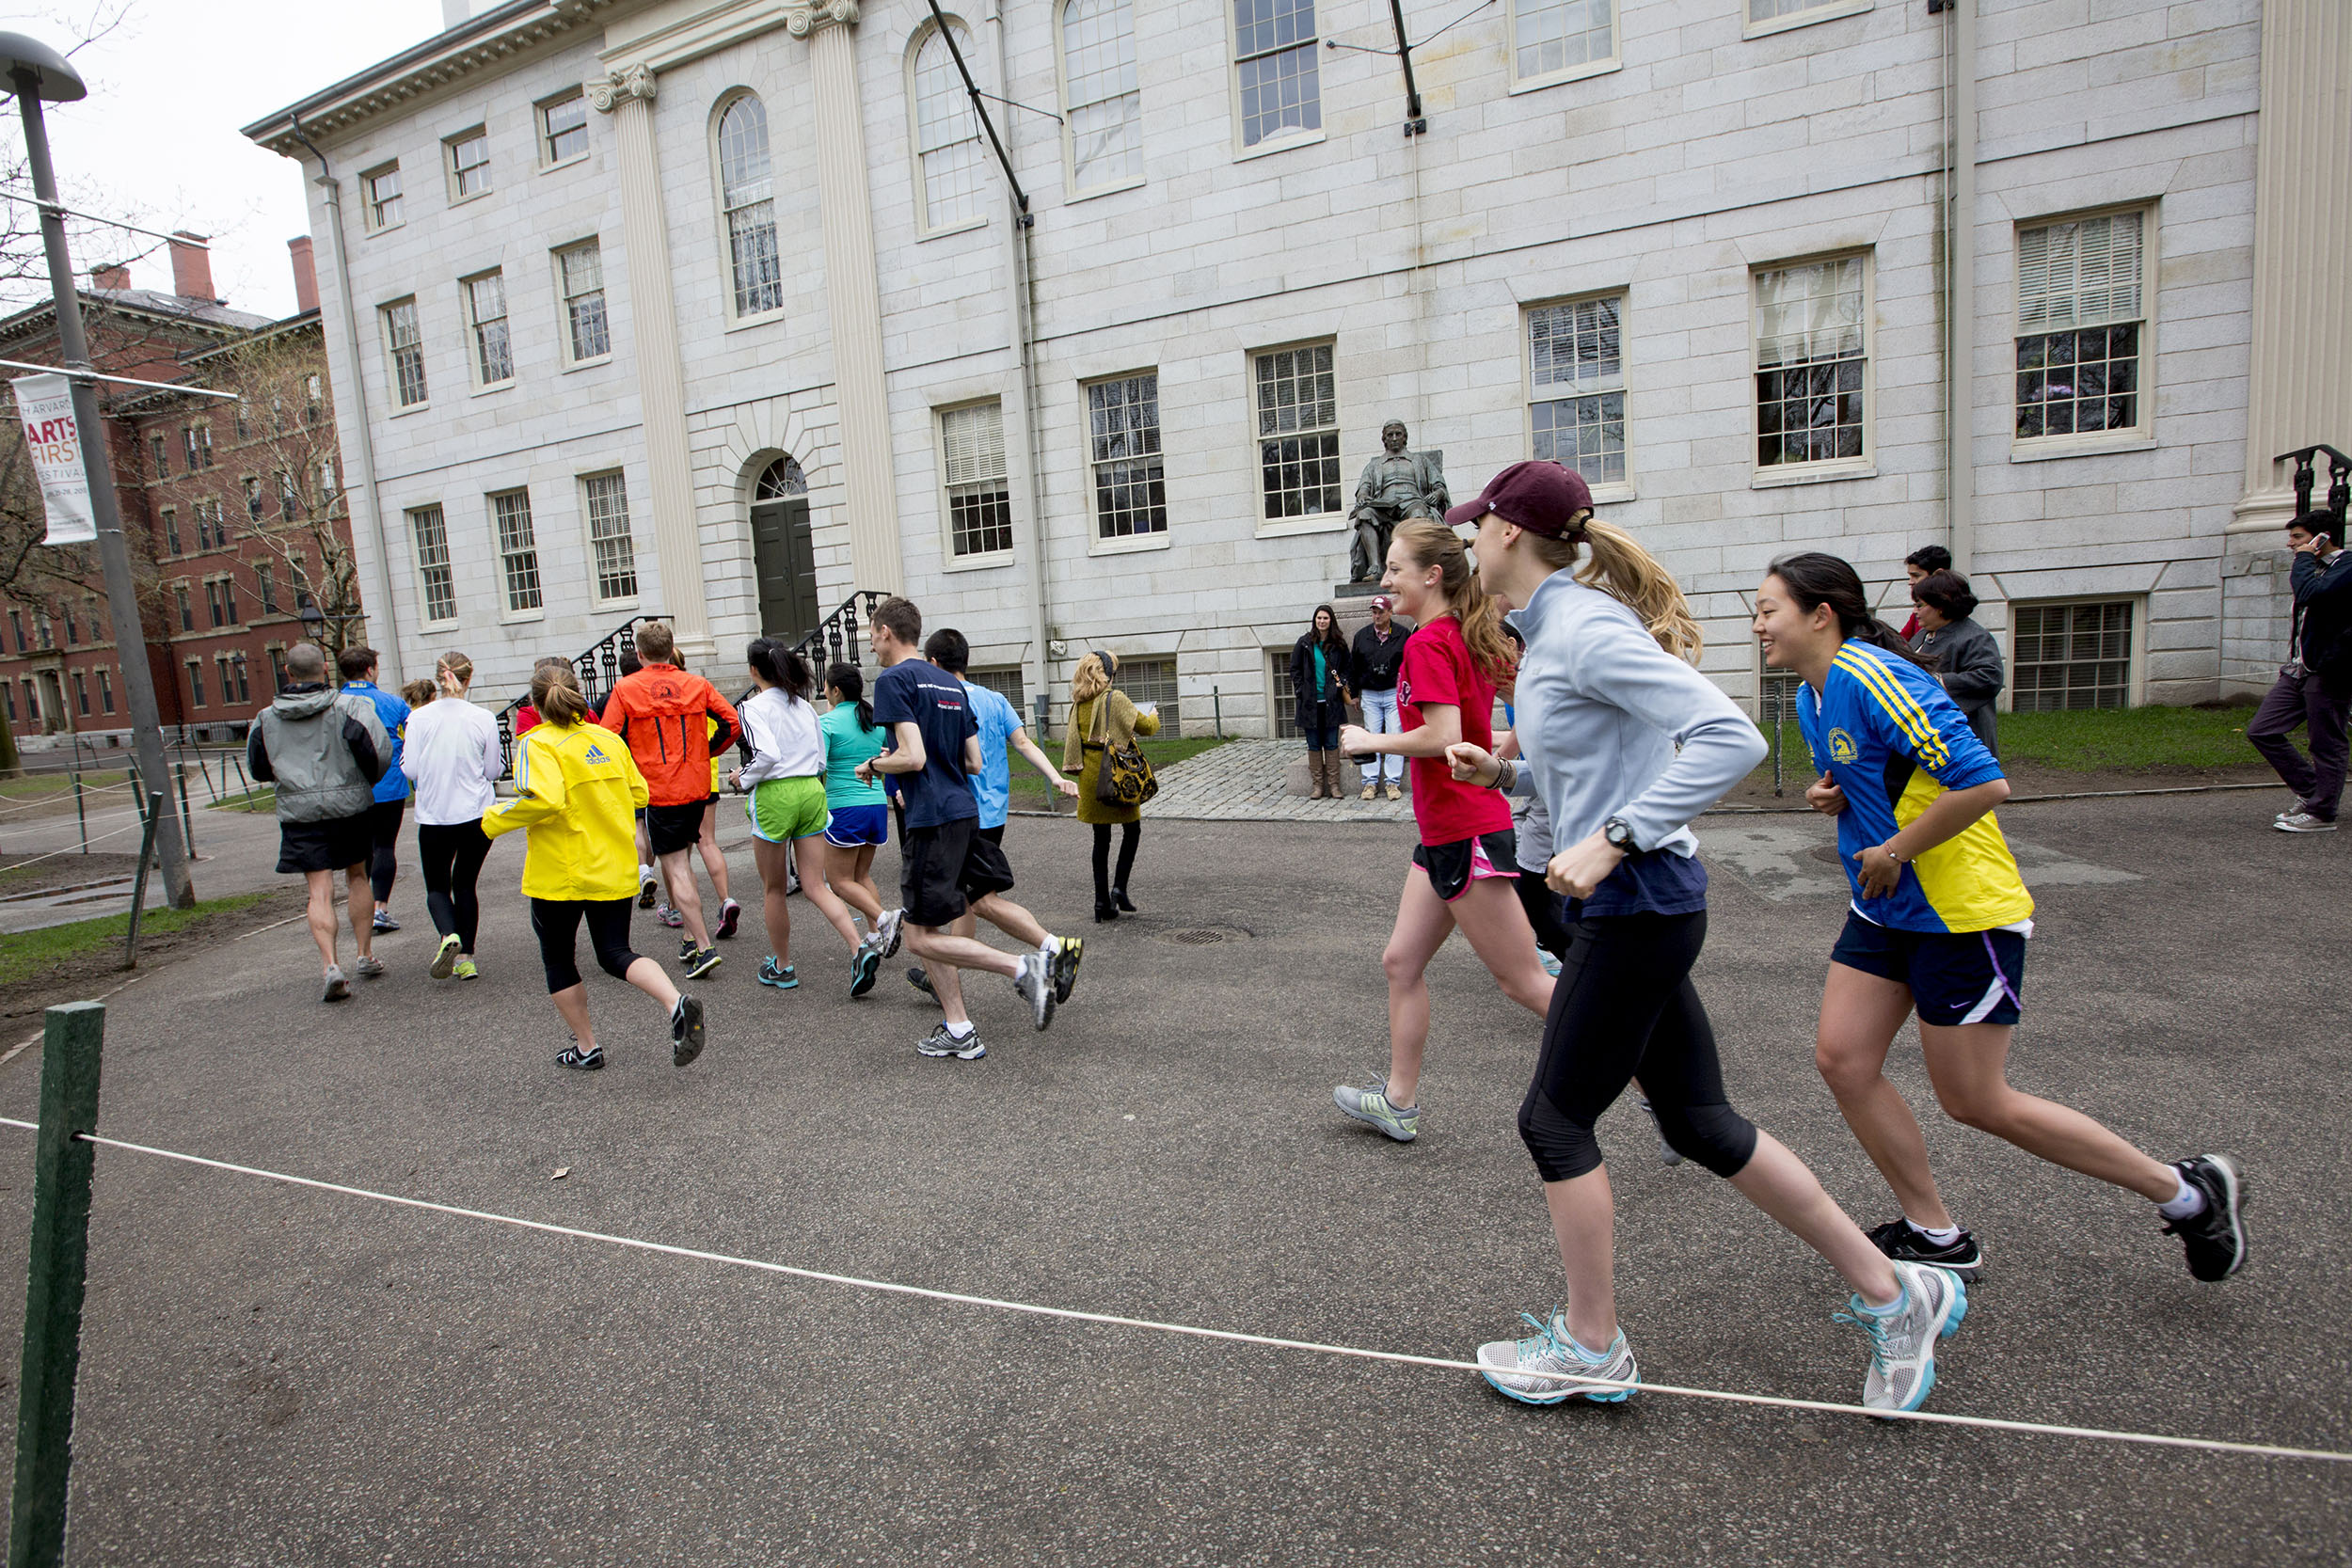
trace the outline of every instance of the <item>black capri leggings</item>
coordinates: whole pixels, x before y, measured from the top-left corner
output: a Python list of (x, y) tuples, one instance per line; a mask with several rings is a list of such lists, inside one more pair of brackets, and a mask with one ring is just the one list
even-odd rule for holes
[(1704, 911), (1677, 915), (1644, 913), (1586, 919), (1570, 927), (1570, 947), (1553, 994), (1538, 1067), (1519, 1113), (1519, 1132), (1546, 1182), (1574, 1179), (1602, 1164), (1594, 1124), (1638, 1073), (1669, 1146), (1721, 1177), (1735, 1176), (1754, 1154), (1757, 1132), (1727, 1103), (1710, 1024), (1688, 974), (1703, 944), (1707, 918)]
[(371, 864), (371, 881), (373, 899), (378, 903), (387, 903), (396, 876), (397, 864), (396, 851), (406, 800), (405, 797), (401, 800), (374, 802), (368, 813), (373, 834), (373, 849)]
[(1539, 947), (1565, 965), (1570, 934), (1561, 919), (1561, 898), (1549, 889), (1544, 871), (1532, 871), (1522, 868), (1517, 874), (1515, 887)]
[(576, 959), (576, 936), (583, 916), (598, 965), (609, 974), (621, 979), (639, 957), (628, 944), (633, 899), (626, 896), (617, 899), (592, 901), (531, 899), (532, 927), (538, 938), (549, 994), (554, 994), (583, 983)]
[(458, 935), (464, 956), (473, 956), (480, 911), (475, 884), (491, 844), (476, 819), (453, 824), (419, 823), (419, 851), (430, 916), (440, 936)]

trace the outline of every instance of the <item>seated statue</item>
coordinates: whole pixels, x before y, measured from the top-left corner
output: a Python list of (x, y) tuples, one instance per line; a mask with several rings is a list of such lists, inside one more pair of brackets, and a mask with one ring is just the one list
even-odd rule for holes
[(1381, 577), (1390, 542), (1398, 524), (1409, 517), (1440, 518), (1451, 502), (1441, 470), (1441, 451), (1406, 451), (1407, 430), (1402, 421), (1391, 420), (1382, 429), (1383, 453), (1372, 459), (1363, 469), (1350, 515), (1353, 531), (1350, 562), (1352, 582), (1377, 581)]

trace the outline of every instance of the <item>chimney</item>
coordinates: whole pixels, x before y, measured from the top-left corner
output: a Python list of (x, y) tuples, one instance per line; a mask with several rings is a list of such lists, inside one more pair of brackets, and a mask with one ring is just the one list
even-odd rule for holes
[(175, 295), (220, 304), (215, 294), (205, 237), (183, 230), (174, 232), (170, 242)]
[(304, 235), (288, 242), (294, 284), (297, 313), (312, 311), (319, 307), (312, 238)]
[(132, 287), (127, 263), (110, 263), (93, 267), (91, 271), (91, 287), (98, 290), (127, 290)]

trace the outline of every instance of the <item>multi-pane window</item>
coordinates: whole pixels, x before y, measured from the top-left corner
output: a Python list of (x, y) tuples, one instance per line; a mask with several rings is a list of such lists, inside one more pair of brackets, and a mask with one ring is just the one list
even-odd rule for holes
[(1757, 460), (1758, 467), (1858, 460), (1864, 456), (1866, 356), (1864, 260), (1855, 256), (1757, 272), (1755, 276)]
[(611, 345), (599, 242), (593, 240), (556, 251), (555, 256), (560, 292), (565, 314), (568, 356), (575, 364), (609, 356)]
[(2012, 606), (2011, 705), (2019, 712), (2124, 707), (2130, 700), (2134, 603), (2127, 601)]
[(387, 344), (394, 371), (396, 401), (404, 407), (420, 405), (427, 401), (427, 387), (421, 338), (416, 301), (411, 297), (382, 308)]
[(263, 613), (275, 613), (278, 610), (273, 567), (270, 562), (263, 562), (255, 563), (254, 570), (261, 607)]
[(1082, 192), (1123, 184), (1140, 178), (1143, 172), (1136, 61), (1131, 0), (1068, 0), (1061, 17), (1073, 187)]
[(102, 667), (97, 673), (103, 711), (110, 715), (116, 711), (115, 699), (111, 680), (111, 672)]
[(223, 703), (227, 704), (234, 701), (234, 689), (231, 675), (230, 659), (227, 654), (215, 655), (215, 663)]
[(316, 372), (306, 375), (304, 382), (305, 401), (304, 420), (306, 424), (316, 424), (323, 414), (324, 399), (323, 377)]
[(588, 147), (587, 105), (583, 91), (575, 90), (567, 95), (541, 105), (539, 109), (542, 156), (545, 165), (551, 166), (584, 153)]
[(1269, 676), (1269, 709), (1273, 721), (1272, 735), (1277, 738), (1297, 738), (1301, 734), (1296, 721), (1295, 687), (1291, 677), (1288, 647), (1267, 651)]
[(55, 646), (53, 624), (49, 610), (45, 607), (35, 610), (35, 625), (38, 646), (45, 651)]
[[(913, 100), (924, 228), (931, 231), (956, 227), (980, 216), (985, 170), (978, 127), (946, 35), (935, 28), (919, 48), (914, 66)], [(959, 47), (969, 47), (960, 28), (955, 41)]]
[(248, 404), (241, 401), (232, 409), (236, 437), (241, 442), (249, 440), (253, 434), (253, 430)]
[(1614, 56), (1613, 14), (1614, 0), (1514, 0), (1514, 73), (1519, 81), (1529, 81), (1608, 59)]
[(64, 601), (62, 608), (66, 627), (67, 646), (77, 646), (81, 640), (81, 624), (72, 601), (69, 600)]
[(174, 586), (173, 593), (179, 624), (183, 631), (192, 631), (197, 628), (192, 608), (190, 590), (185, 585)]
[(246, 476), (242, 482), (246, 508), (250, 519), (257, 522), (261, 519), (263, 508), (260, 481), (256, 476)]
[(14, 635), (14, 640), (17, 651), (21, 654), (30, 651), (21, 611), (12, 608), (8, 612), (9, 624)]
[(227, 618), (224, 612), (221, 592), (222, 583), (217, 579), (207, 579), (205, 588), (212, 626), (216, 629), (227, 625)]
[[(233, 675), (236, 692), (236, 700), (241, 704), (249, 703), (251, 699), (247, 656), (241, 652), (231, 656), (230, 673)], [(224, 685), (224, 697), (227, 689)]]
[(208, 422), (187, 426), (183, 431), (187, 466), (190, 471), (214, 467), (214, 458), (211, 428)]
[(1746, 0), (1748, 23), (1752, 25), (1824, 8), (1839, 4), (1839, 0)]
[(402, 216), (402, 190), (399, 166), (394, 163), (361, 175), (365, 226), (371, 231), (380, 230), (399, 224)]
[(192, 706), (202, 707), (207, 706), (202, 668), (199, 660), (190, 659), (184, 662), (192, 697)]
[(78, 670), (72, 673), (72, 677), (79, 712), (84, 716), (89, 716), (92, 710), (84, 672)]
[(543, 601), (538, 560), (527, 490), (491, 496), (490, 500), (497, 533), (508, 610), (516, 613), (541, 610)]
[(940, 426), (952, 555), (961, 558), (1009, 551), (1014, 546), (1001, 404), (993, 402), (941, 412)]
[(167, 508), (161, 513), (165, 534), (167, 553), (176, 555), (182, 553), (183, 546), (179, 524), (179, 516), (176, 509)]
[(267, 650), (272, 669), (273, 692), (282, 692), (287, 683), (285, 665), (285, 650), (280, 646), (271, 645)]
[(762, 100), (749, 93), (735, 100), (720, 118), (717, 133), (722, 203), (727, 233), (734, 311), (739, 317), (782, 308), (781, 266), (772, 190), (768, 123)]
[(1258, 354), (1254, 359), (1256, 405), (1264, 517), (1270, 519), (1337, 513), (1342, 507), (1338, 420), (1332, 346), (1324, 344)]
[(153, 476), (158, 479), (167, 477), (168, 472), (167, 438), (160, 433), (152, 433), (150, 436)]
[(620, 472), (584, 478), (582, 483), (598, 600), (633, 599), (639, 591), (625, 478)]
[(2014, 432), (2020, 440), (2135, 430), (2142, 420), (2141, 356), (2146, 326), (2143, 277), (2143, 213), (2134, 212), (2036, 226), (2019, 230)]
[(297, 483), (291, 470), (280, 469), (276, 473), (280, 515), (291, 521), (297, 516), (301, 509), (301, 499)]
[(1166, 737), (1182, 735), (1176, 659), (1172, 657), (1121, 659), (1113, 677), (1113, 686), (1138, 705), (1154, 704), (1162, 725), (1159, 733)]
[(319, 459), (317, 477), (322, 506), (330, 506), (340, 494), (340, 481), (336, 458), (330, 455)]
[(227, 622), (231, 626), (241, 624), (242, 616), (235, 595), (233, 579), (224, 577), (219, 583), (221, 599)]
[(477, 128), (447, 141), (452, 200), (460, 200), (487, 192), (492, 187), (488, 138), (485, 130)]
[(5, 697), (7, 715), (9, 721), (12, 725), (19, 721), (19, 713), (14, 686), (0, 682), (0, 697)]
[(1232, 0), (1242, 145), (1247, 148), (1286, 134), (1318, 130), (1321, 125), (1314, 0)]
[(1166, 533), (1168, 526), (1156, 372), (1092, 383), (1088, 388), (1091, 472), (1093, 477), (1098, 537), (1104, 540)]
[(423, 603), (423, 620), (428, 623), (455, 621), (457, 612), (449, 546), (442, 508), (436, 505), (411, 510), (408, 515), (414, 538)]
[(1025, 692), (1023, 669), (1016, 667), (967, 671), (962, 678), (975, 687), (984, 688), (1005, 698), (1018, 713), (1026, 714)]
[(515, 376), (502, 273), (495, 271), (463, 281), (468, 317), (472, 338), (475, 372), (480, 383), (485, 387), (509, 381)]
[(227, 532), (220, 504), (217, 500), (199, 500), (193, 504), (198, 525), (199, 550), (209, 549), (227, 543)]
[(1527, 313), (1533, 457), (1574, 468), (1591, 483), (1622, 483), (1627, 479), (1625, 405), (1621, 324), (1624, 295), (1611, 296), (1532, 309)]

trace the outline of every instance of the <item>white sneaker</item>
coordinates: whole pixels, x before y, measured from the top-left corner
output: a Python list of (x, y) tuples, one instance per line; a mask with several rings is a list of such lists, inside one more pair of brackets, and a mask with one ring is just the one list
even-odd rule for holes
[(2278, 831), (2289, 832), (2328, 832), (2336, 831), (2338, 825), (2334, 820), (2320, 818), (2305, 810), (2280, 816), (2273, 824)]
[(883, 911), (874, 927), (872, 936), (879, 945), (882, 957), (886, 959), (895, 956), (899, 949), (905, 912), (903, 907)]
[(1865, 1379), (1864, 1404), (1872, 1410), (1918, 1410), (1933, 1386), (1935, 1350), (1938, 1339), (1956, 1333), (1968, 1308), (1965, 1284), (1953, 1273), (1921, 1264), (1897, 1261), (1892, 1265), (1906, 1292), (1897, 1310), (1884, 1313), (1870, 1311), (1858, 1295), (1850, 1297), (1848, 1310), (1834, 1314), (1835, 1320), (1860, 1327), (1871, 1340), (1871, 1367)]
[(1484, 1377), (1500, 1392), (1521, 1402), (1547, 1406), (1578, 1397), (1597, 1403), (1624, 1402), (1632, 1391), (1630, 1387), (1595, 1387), (1581, 1380), (1587, 1378), (1618, 1384), (1638, 1384), (1638, 1368), (1621, 1329), (1599, 1359), (1587, 1355), (1570, 1338), (1564, 1315), (1556, 1311), (1545, 1322), (1524, 1313), (1521, 1320), (1537, 1330), (1533, 1337), (1490, 1342), (1481, 1346), (1477, 1356)]

